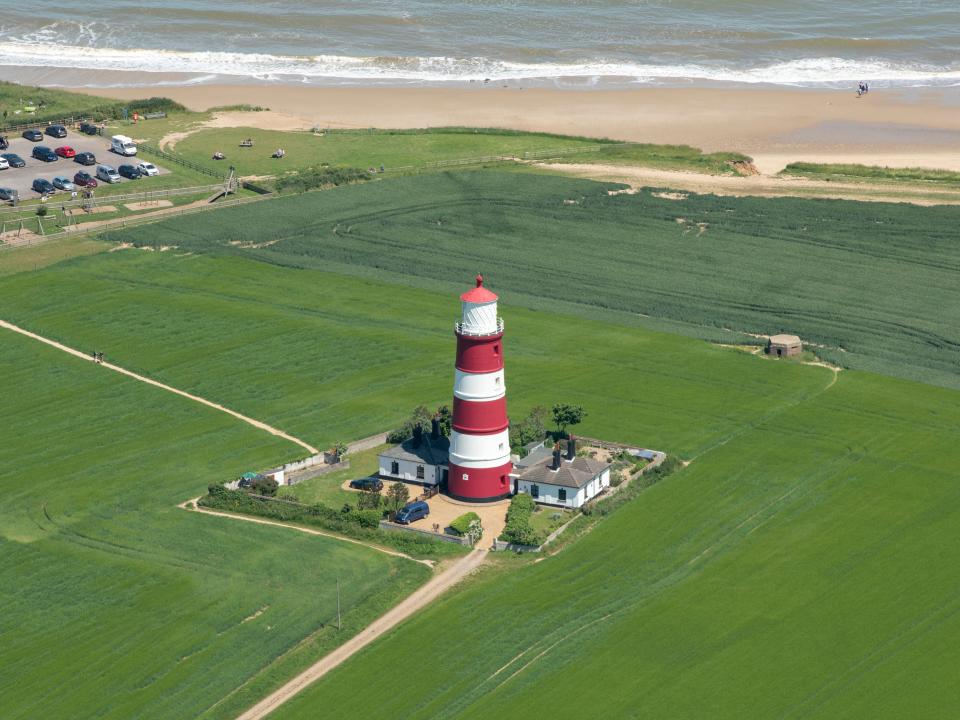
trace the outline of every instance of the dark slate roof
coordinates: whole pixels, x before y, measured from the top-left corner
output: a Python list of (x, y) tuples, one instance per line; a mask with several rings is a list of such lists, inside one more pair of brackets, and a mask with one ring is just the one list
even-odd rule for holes
[(611, 465), (588, 457), (577, 457), (571, 462), (562, 459), (560, 470), (554, 471), (550, 468), (552, 461), (552, 449), (549, 458), (538, 461), (528, 467), (522, 469), (518, 467), (517, 478), (529, 482), (575, 488), (581, 488)]
[(537, 443), (532, 443), (526, 446), (528, 450), (528, 454), (518, 460), (515, 464), (516, 469), (525, 469), (545, 459), (552, 460), (552, 447), (548, 447), (542, 442)]
[(379, 454), (383, 457), (414, 462), (420, 462), (432, 465), (444, 465), (448, 463), (449, 448), (450, 444), (449, 438), (442, 436), (435, 440), (431, 438), (430, 433), (424, 433), (420, 446), (415, 448), (413, 437), (400, 444)]

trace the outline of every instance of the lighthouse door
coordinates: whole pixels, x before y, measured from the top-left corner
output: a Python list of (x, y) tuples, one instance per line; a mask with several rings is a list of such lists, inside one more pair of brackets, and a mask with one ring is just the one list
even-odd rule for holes
[(446, 489), (447, 484), (448, 480), (449, 472), (448, 468), (444, 468), (442, 472), (442, 476), (441, 483), (443, 489)]

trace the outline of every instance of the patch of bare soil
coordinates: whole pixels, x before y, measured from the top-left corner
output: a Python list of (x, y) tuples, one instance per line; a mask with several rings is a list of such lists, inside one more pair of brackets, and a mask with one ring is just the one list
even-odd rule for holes
[(135, 211), (160, 208), (173, 206), (173, 202), (169, 200), (155, 200), (151, 201), (136, 202), (124, 204), (124, 207), (130, 210)]

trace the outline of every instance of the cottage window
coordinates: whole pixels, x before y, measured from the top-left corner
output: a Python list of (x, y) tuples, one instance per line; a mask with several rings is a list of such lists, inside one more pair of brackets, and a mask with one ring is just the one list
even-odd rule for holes
[(418, 465), (416, 475), (417, 479), (422, 480), (425, 478), (425, 473), (424, 466), (422, 465)]
[(391, 471), (390, 471), (392, 475), (399, 475), (399, 462), (397, 461), (392, 461), (391, 464)]
[(539, 498), (539, 487), (535, 484), (530, 485), (530, 494), (533, 499)]
[(566, 502), (567, 498), (567, 493), (565, 488), (560, 488), (558, 491), (558, 498), (560, 502)]

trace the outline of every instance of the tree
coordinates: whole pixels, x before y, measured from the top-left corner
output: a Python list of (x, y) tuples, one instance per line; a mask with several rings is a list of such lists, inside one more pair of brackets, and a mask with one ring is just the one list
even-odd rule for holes
[(517, 430), (519, 440), (521, 445), (526, 445), (532, 442), (542, 440), (546, 434), (545, 422), (547, 411), (543, 406), (535, 406), (519, 425)]
[(331, 453), (337, 457), (338, 461), (342, 462), (345, 458), (348, 450), (347, 444), (341, 441), (334, 444), (333, 448), (331, 449)]
[(409, 489), (403, 482), (396, 482), (391, 484), (387, 491), (387, 502), (390, 509), (395, 512), (404, 506), (407, 502), (409, 498)]
[(441, 405), (437, 410), (436, 414), (439, 420), (440, 426), (440, 431), (443, 436), (449, 436), (452, 429), (452, 413), (450, 407), (447, 405)]
[(382, 501), (381, 493), (373, 487), (368, 487), (361, 491), (357, 500), (357, 510), (374, 509), (379, 509)]
[(428, 432), (431, 428), (431, 422), (434, 414), (424, 405), (419, 405), (414, 409), (411, 421), (411, 428), (419, 425), (421, 429)]
[(567, 427), (578, 424), (582, 421), (586, 414), (582, 407), (578, 405), (562, 404), (555, 404), (552, 408), (553, 419), (558, 429), (562, 434), (566, 434)]
[(272, 497), (276, 495), (278, 487), (278, 483), (272, 478), (262, 476), (258, 476), (251, 484), (251, 492), (258, 495)]

